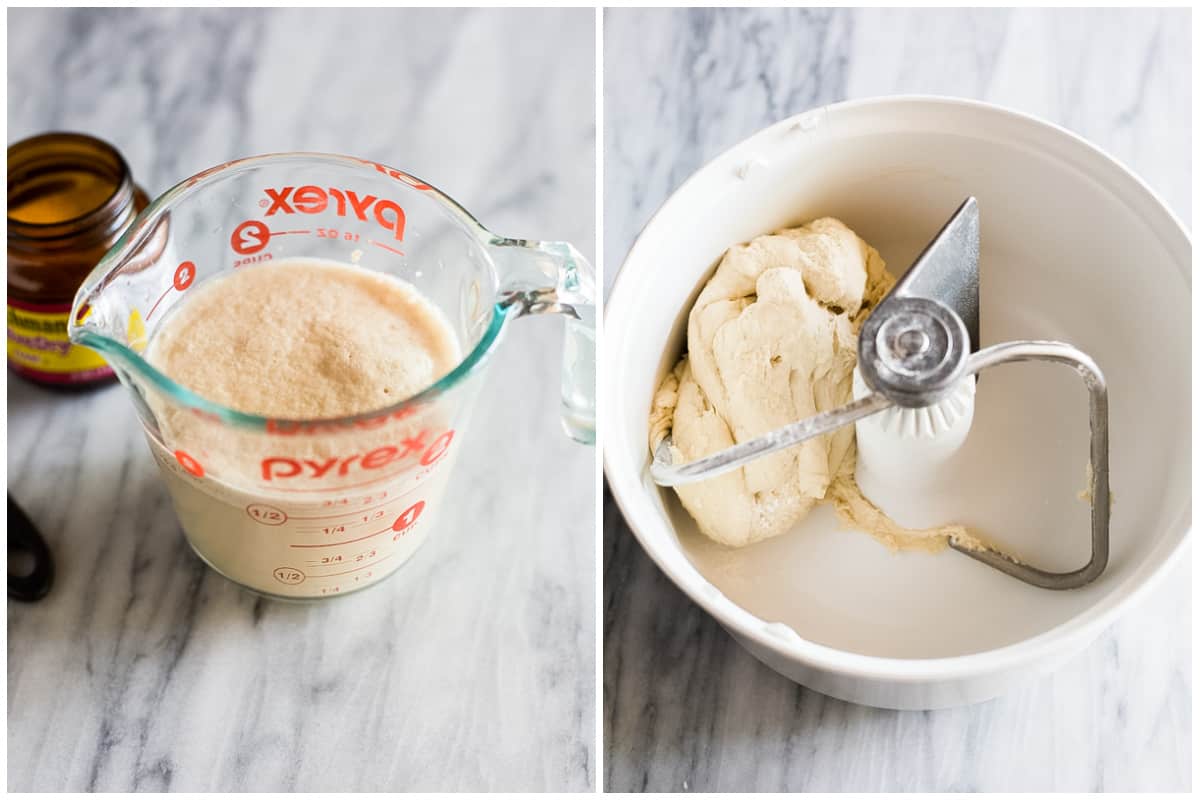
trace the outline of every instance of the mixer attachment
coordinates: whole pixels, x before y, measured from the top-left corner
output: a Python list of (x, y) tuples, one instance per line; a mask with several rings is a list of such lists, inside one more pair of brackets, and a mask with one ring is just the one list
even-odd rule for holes
[(858, 367), (870, 393), (846, 405), (805, 419), (685, 464), (673, 464), (670, 435), (657, 446), (649, 474), (657, 485), (672, 486), (701, 481), (729, 472), (751, 461), (843, 427), (894, 406), (913, 409), (929, 407), (945, 398), (962, 378), (1005, 363), (1025, 361), (1046, 361), (1068, 365), (1080, 374), (1089, 392), (1092, 550), (1087, 565), (1069, 572), (1051, 572), (1024, 564), (995, 549), (974, 549), (951, 542), (950, 547), (1024, 582), (1047, 589), (1076, 589), (1096, 579), (1107, 566), (1109, 547), (1109, 484), (1107, 387), (1102, 372), (1089, 356), (1068, 344), (1051, 341), (1011, 341), (979, 349), (979, 211), (975, 198), (966, 200), (867, 319), (858, 338)]

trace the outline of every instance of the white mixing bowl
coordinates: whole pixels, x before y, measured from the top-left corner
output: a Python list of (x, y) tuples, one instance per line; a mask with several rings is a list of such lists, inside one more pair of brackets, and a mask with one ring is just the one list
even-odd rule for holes
[[(848, 701), (890, 708), (937, 708), (981, 701), (1038, 672), (1048, 670), (1083, 648), (1181, 555), (1190, 530), (1190, 240), (1178, 221), (1142, 182), (1098, 149), (1061, 128), (987, 104), (940, 98), (901, 97), (840, 103), (787, 119), (743, 141), (699, 170), (659, 209), (630, 251), (607, 303), (601, 412), (607, 480), (628, 522), (652, 560), (756, 657), (796, 682)], [(648, 415), (653, 391), (683, 349), (687, 310), (723, 252), (732, 245), (824, 215), (837, 216), (879, 250), (893, 270), (902, 272), (968, 194), (978, 198), (982, 222), (982, 345), (1016, 339), (1063, 339), (1091, 354), (1106, 374), (1110, 393), (1112, 515), (1110, 563), (1104, 575), (1084, 589), (1058, 592), (1030, 587), (955, 552), (892, 554), (865, 534), (840, 529), (831, 510), (823, 506), (789, 534), (736, 551), (703, 539), (671, 490), (661, 490), (648, 479)], [(1084, 486), (1088, 436), (1086, 390), (1071, 370), (1053, 364), (1002, 366), (981, 376), (965, 468), (955, 489), (927, 499), (943, 519), (976, 525), (995, 541), (1037, 567), (1066, 571), (1087, 562), (1089, 548), (1088, 505), (1076, 496)]]

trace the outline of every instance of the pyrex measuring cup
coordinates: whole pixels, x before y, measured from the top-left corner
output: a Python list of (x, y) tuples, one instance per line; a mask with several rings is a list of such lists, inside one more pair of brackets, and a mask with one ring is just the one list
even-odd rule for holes
[[(419, 547), (431, 529), (487, 361), (511, 321), (527, 314), (558, 313), (566, 318), (562, 389), (564, 428), (578, 442), (594, 441), (594, 320), (592, 268), (572, 245), (509, 239), (492, 234), (449, 197), (415, 177), (374, 162), (336, 155), (296, 153), (247, 158), (218, 166), (182, 182), (154, 201), (90, 275), (76, 295), (69, 328), (71, 340), (101, 352), (130, 392), (188, 540), (199, 556), (222, 575), (256, 592), (293, 598), (331, 597), (368, 586), (396, 570)], [(411, 284), (440, 309), (457, 338), (462, 357), (457, 366), (419, 394), (377, 411), (339, 419), (270, 419), (240, 412), (203, 398), (156, 369), (144, 355), (173, 309), (201, 286), (234, 270), (265, 269), (289, 258), (325, 259), (393, 275)]]

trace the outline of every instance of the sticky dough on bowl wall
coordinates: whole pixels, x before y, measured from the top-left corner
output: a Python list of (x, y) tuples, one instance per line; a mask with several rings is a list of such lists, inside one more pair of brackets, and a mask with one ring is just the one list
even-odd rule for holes
[[(893, 707), (933, 707), (987, 699), (1023, 675), (1048, 667), (1083, 646), (1182, 549), (1190, 523), (1190, 244), (1180, 225), (1143, 184), (1090, 145), (1054, 126), (984, 104), (934, 98), (894, 98), (833, 105), (772, 126), (715, 159), (681, 187), (648, 224), (626, 260), (608, 304), (606, 328), (605, 464), (615, 498), (648, 553), (678, 585), (775, 669), (822, 691), (851, 700)], [(671, 492), (654, 487), (648, 480), (647, 416), (653, 391), (682, 349), (687, 310), (724, 249), (757, 235), (826, 215), (844, 220), (900, 274), (968, 194), (978, 197), (982, 223), (982, 343), (1038, 338), (1066, 340), (1093, 355), (1109, 383), (1113, 506), (1110, 567), (1095, 583), (1079, 591), (1053, 592), (1028, 586), (953, 552), (892, 554), (865, 535), (840, 530), (829, 508), (819, 509), (793, 533), (733, 552), (702, 538)], [(1088, 506), (1076, 496), (1084, 486), (1088, 444), (1087, 395), (1077, 375), (1062, 366), (1022, 363), (990, 370), (980, 379), (974, 423), (956, 482), (933, 493), (946, 520), (978, 525), (1021, 558), (1047, 569), (1066, 570), (1086, 563), (1090, 546)]]

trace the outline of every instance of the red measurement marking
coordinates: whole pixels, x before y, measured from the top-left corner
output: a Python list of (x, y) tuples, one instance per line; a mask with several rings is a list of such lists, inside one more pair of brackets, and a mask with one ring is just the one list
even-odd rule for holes
[[(325, 536), (340, 533), (345, 533), (348, 526), (344, 524), (331, 527), (326, 527), (322, 528), (314, 527), (298, 527), (296, 530), (297, 533), (319, 533)], [(350, 523), (348, 527), (353, 527), (354, 523)]]
[(346, 518), (340, 521), (335, 518), (335, 524), (323, 526), (302, 526), (297, 528), (297, 532), (320, 532), (328, 534), (333, 527), (341, 528), (344, 533), (346, 528), (370, 524), (384, 518), (384, 510), (376, 510), (371, 514), (369, 509), (362, 509), (362, 515), (354, 519)]
[(255, 521), (261, 524), (271, 526), (278, 526), (284, 524), (288, 519), (287, 514), (282, 510), (272, 506), (264, 504), (251, 504), (246, 507), (247, 514)]
[(368, 564), (349, 570), (341, 572), (333, 573), (317, 576), (322, 578), (333, 577), (348, 574), (359, 571), (363, 569), (373, 568), (383, 561), (391, 557), (394, 553), (390, 553)]
[(161, 302), (174, 287), (173, 286), (167, 288), (153, 305), (146, 316), (147, 322), (152, 317), (155, 311)]
[(203, 477), (205, 473), (202, 465), (194, 458), (182, 450), (176, 450), (174, 453), (177, 462), (182, 466), (184, 470), (198, 478)]
[(386, 533), (391, 532), (393, 528), (389, 527), (383, 530), (361, 537), (353, 539), (335, 542), (311, 544), (291, 544), (290, 547), (295, 548), (315, 548), (339, 546), (362, 541)]
[(273, 575), (277, 581), (286, 585), (296, 585), (303, 582), (307, 576), (301, 570), (291, 567), (279, 567), (274, 570)]
[(190, 261), (183, 261), (177, 268), (174, 274), (173, 281), (174, 288), (182, 292), (188, 288), (194, 281), (196, 274), (196, 268), (194, 263)]
[(392, 531), (401, 532), (412, 526), (417, 520), (421, 514), (425, 506), (425, 502), (422, 499), (405, 510), (395, 521), (392, 526)]
[(310, 234), (312, 230), (306, 229), (302, 230), (280, 231), (272, 231), (269, 233), (273, 236), (277, 236), (297, 234)]
[(230, 244), (234, 251), (241, 255), (250, 255), (260, 252), (266, 248), (270, 240), (271, 232), (265, 224), (257, 220), (247, 220), (236, 227), (230, 236)]
[(398, 255), (403, 256), (404, 252), (378, 241), (367, 239), (368, 243), (374, 245)]
[[(347, 511), (343, 511), (335, 514), (314, 516), (295, 516), (291, 519), (300, 520), (315, 520), (341, 518), (347, 515)], [(380, 508), (394, 501), (396, 497), (375, 505), (359, 509), (356, 511), (363, 513)]]
[(330, 535), (332, 527), (340, 528), (343, 530), (331, 532), (335, 533), (345, 533), (347, 528), (369, 524), (369, 522), (378, 520), (359, 520), (340, 523), (335, 526), (316, 527), (310, 526), (296, 527), (297, 533), (320, 533), (323, 535)]

